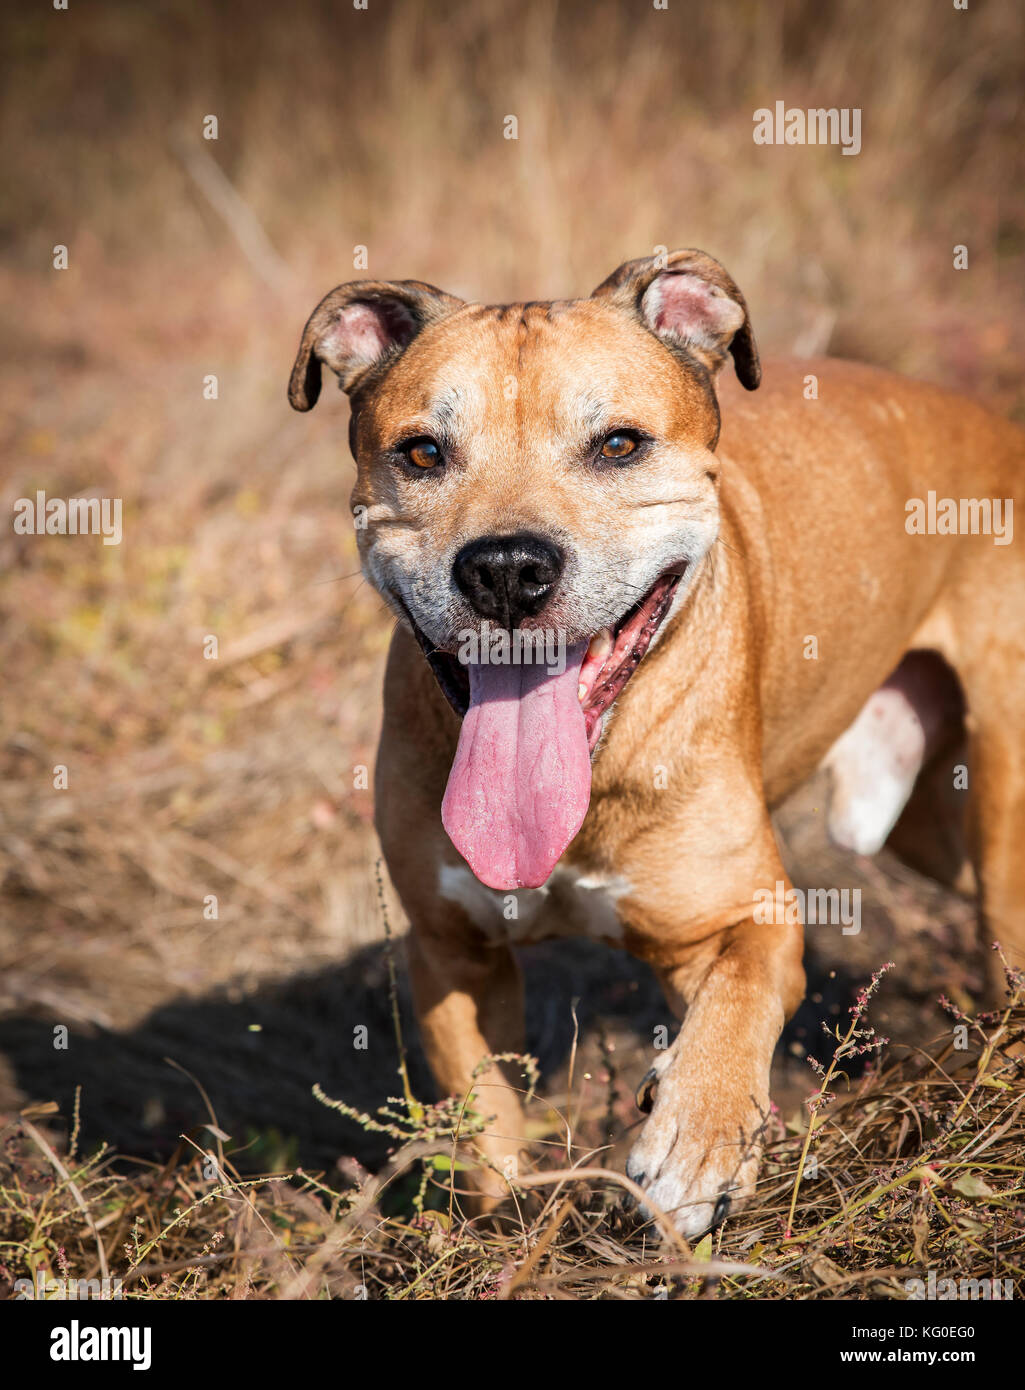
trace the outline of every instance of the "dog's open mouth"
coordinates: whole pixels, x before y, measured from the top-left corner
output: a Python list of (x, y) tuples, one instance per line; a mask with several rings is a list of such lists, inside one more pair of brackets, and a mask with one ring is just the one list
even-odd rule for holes
[(615, 701), (637, 668), (668, 611), (680, 580), (679, 574), (667, 574), (660, 577), (643, 598), (629, 610), (613, 629), (605, 628), (592, 638), (581, 665), (578, 696), (583, 707), (589, 748), (593, 752), (601, 735), (602, 717)]
[(591, 756), (600, 739), (603, 718), (635, 672), (667, 614), (680, 580), (680, 573), (664, 573), (616, 625), (560, 649), (553, 664), (551, 648), (534, 649), (526, 662), (487, 655), (464, 666), (455, 656), (432, 648), (424, 634), (413, 628), (443, 691), (463, 720), (442, 806), (442, 820), (451, 840), (482, 883), (500, 890), (541, 886), (580, 828), (590, 802)]
[[(616, 700), (642, 660), (670, 607), (681, 577), (680, 573), (668, 573), (659, 577), (642, 599), (628, 610), (613, 628), (606, 627), (592, 637), (581, 664), (578, 685), (578, 698), (584, 710), (589, 749), (593, 751), (600, 738), (603, 716)], [(455, 654), (434, 647), (407, 613), (413, 630), (442, 692), (461, 719), (466, 715), (470, 701), (470, 680), (467, 668)]]

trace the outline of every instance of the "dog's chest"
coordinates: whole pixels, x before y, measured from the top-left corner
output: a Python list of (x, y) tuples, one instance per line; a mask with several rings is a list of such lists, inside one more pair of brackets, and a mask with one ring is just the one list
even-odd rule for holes
[(439, 875), (439, 893), (445, 900), (458, 904), (489, 939), (510, 944), (528, 944), (555, 937), (586, 937), (619, 946), (622, 941), (622, 926), (618, 912), (617, 901), (631, 889), (623, 877), (581, 873), (561, 866), (556, 868), (547, 883), (539, 888), (502, 892), (482, 885), (467, 866), (442, 865)]

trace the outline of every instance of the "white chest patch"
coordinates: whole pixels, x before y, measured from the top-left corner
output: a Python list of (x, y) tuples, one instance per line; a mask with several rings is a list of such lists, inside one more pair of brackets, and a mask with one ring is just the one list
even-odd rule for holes
[(467, 866), (442, 865), (439, 874), (439, 892), (443, 898), (460, 906), (474, 924), (491, 939), (512, 944), (524, 944), (554, 937), (583, 936), (617, 945), (622, 942), (622, 928), (617, 909), (618, 899), (629, 893), (631, 885), (621, 876), (585, 875), (568, 868), (557, 867), (546, 884), (539, 888), (503, 892), (489, 888), (479, 882)]

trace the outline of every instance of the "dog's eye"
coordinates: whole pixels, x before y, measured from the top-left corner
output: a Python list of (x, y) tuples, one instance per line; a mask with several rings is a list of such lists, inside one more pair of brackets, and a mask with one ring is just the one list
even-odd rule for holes
[(411, 441), (403, 447), (403, 451), (410, 462), (418, 468), (426, 470), (433, 468), (442, 462), (443, 457), (440, 449), (434, 441), (428, 438), (422, 438)]
[(600, 452), (603, 457), (613, 459), (619, 459), (627, 456), (636, 450), (638, 441), (635, 436), (625, 432), (617, 432), (609, 435), (604, 441)]

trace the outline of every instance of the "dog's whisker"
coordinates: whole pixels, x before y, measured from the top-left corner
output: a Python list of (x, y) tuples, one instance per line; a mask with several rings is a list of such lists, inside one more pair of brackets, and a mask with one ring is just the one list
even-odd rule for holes
[(706, 503), (707, 499), (700, 496), (688, 496), (670, 499), (648, 499), (630, 502), (629, 507), (636, 509), (641, 509), (659, 506), (687, 505), (696, 507)]
[(313, 581), (310, 587), (319, 587), (324, 585), (344, 582), (362, 574), (362, 569), (357, 570), (345, 575), (331, 577), (324, 579)]

